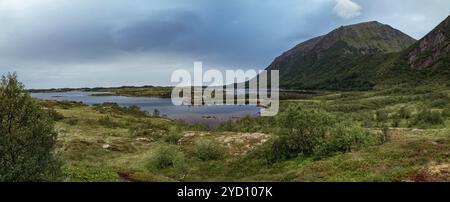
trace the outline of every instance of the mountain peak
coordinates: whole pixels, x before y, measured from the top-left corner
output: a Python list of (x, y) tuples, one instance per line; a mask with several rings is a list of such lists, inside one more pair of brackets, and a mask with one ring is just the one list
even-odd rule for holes
[[(266, 69), (271, 70), (280, 70), (280, 78), (283, 78), (280, 84), (285, 87), (293, 86), (304, 89), (311, 88), (337, 88), (342, 87), (337, 84), (333, 87), (327, 85), (334, 82), (333, 78), (339, 77), (340, 74), (347, 76), (342, 72), (346, 72), (354, 65), (354, 61), (363, 57), (386, 53), (399, 52), (407, 48), (413, 44), (415, 40), (402, 32), (382, 23), (375, 21), (371, 21), (350, 25), (342, 26), (323, 36), (316, 37), (299, 44), (275, 59), (273, 63)], [(362, 88), (370, 88), (371, 84), (353, 80), (354, 75), (351, 77), (343, 79), (348, 82), (341, 85), (351, 86), (358, 82)], [(359, 67), (358, 72), (365, 72), (364, 67)]]
[(325, 36), (324, 40), (331, 42), (343, 41), (349, 46), (355, 49), (358, 53), (363, 54), (367, 54), (383, 52), (385, 53), (394, 52), (398, 52), (403, 50), (411, 45), (415, 42), (415, 39), (388, 25), (383, 24), (377, 21), (370, 21), (346, 26), (342, 26), (334, 30)]
[(358, 28), (362, 28), (375, 27), (387, 26), (386, 25), (381, 23), (377, 21), (366, 21), (368, 22), (363, 22), (349, 25), (343, 26), (340, 27)]
[(398, 30), (393, 28), (389, 25), (383, 24), (377, 21), (370, 21), (340, 27), (323, 36), (316, 37), (299, 44), (292, 49), (284, 53), (282, 56), (291, 56), (300, 54), (303, 55), (309, 52), (313, 52), (319, 55), (324, 51), (331, 48), (337, 44), (345, 44), (346, 49), (341, 51), (343, 53), (355, 53), (365, 55), (365, 54), (382, 53), (399, 52), (411, 46), (416, 40)]
[(398, 30), (395, 29), (388, 25), (383, 24), (377, 21), (371, 21), (350, 25), (342, 26), (323, 36), (316, 37), (299, 44), (293, 48), (279, 56), (269, 67), (269, 69), (281, 69), (279, 61), (294, 60), (301, 60), (302, 57), (308, 57), (308, 61), (312, 58), (320, 58), (331, 49), (341, 55), (349, 55), (351, 54), (364, 55), (376, 53), (383, 53), (398, 52), (407, 48), (415, 42), (416, 40)]

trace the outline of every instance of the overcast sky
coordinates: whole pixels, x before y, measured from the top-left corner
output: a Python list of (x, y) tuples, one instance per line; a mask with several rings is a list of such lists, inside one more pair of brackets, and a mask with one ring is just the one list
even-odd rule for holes
[(77, 87), (136, 85), (170, 85), (170, 76), (173, 70), (181, 68), (192, 69), (194, 61), (203, 61), (205, 68), (230, 69), (265, 69), (274, 58), (295, 45), (309, 38), (324, 34), (339, 26), (366, 21), (376, 20), (394, 27), (417, 39), (422, 37), (450, 14), (450, 0), (269, 0), (26, 0), (0, 0), (0, 74), (15, 70), (28, 88)]

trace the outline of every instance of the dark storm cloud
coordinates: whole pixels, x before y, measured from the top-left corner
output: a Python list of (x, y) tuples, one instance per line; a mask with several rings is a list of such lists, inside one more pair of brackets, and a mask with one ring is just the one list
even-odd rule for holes
[[(313, 20), (300, 17), (292, 14), (294, 10), (305, 11), (313, 7), (314, 15), (320, 15), (319, 6), (310, 6), (311, 3), (304, 3), (302, 7), (293, 1), (288, 1), (280, 3), (273, 1), (262, 2), (253, 0), (243, 1), (230, 0), (226, 1), (210, 1), (204, 0), (182, 1), (133, 1), (126, 3), (122, 1), (77, 1), (77, 3), (62, 3), (50, 4), (55, 1), (43, 0), (21, 10), (7, 14), (0, 14), (0, 19), (8, 19), (9, 32), (7, 42), (0, 44), (0, 53), (16, 60), (25, 60), (30, 62), (69, 63), (100, 61), (118, 57), (129, 52), (166, 53), (168, 60), (176, 60), (176, 56), (181, 55), (209, 62), (217, 66), (249, 66), (263, 68), (274, 56), (287, 47), (293, 45), (293, 40), (287, 42), (286, 37), (302, 28), (313, 34), (316, 29), (311, 26)], [(292, 20), (296, 20), (297, 26), (292, 26)]]
[(75, 30), (67, 29), (60, 29), (56, 31), (46, 33), (45, 35), (34, 35), (24, 36), (25, 39), (14, 44), (12, 46), (5, 54), (9, 54), (13, 57), (20, 59), (25, 59), (41, 61), (46, 61), (51, 60), (56, 62), (63, 61), (70, 61), (74, 62), (81, 61), (88, 59), (96, 59), (109, 56), (113, 53), (113, 49), (112, 42), (109, 35), (106, 30), (98, 27), (79, 27)]
[(199, 18), (195, 13), (181, 10), (177, 11), (164, 11), (155, 16), (150, 16), (149, 18), (133, 22), (112, 32), (112, 36), (114, 43), (119, 49), (127, 51), (154, 51), (169, 50), (174, 46), (176, 46), (176, 41), (189, 34), (192, 33), (195, 28), (199, 23)]
[[(1, 0), (0, 5), (0, 67), (1, 73), (9, 71), (17, 71), (29, 87), (48, 87), (153, 84), (169, 84), (170, 73), (177, 68), (191, 68), (194, 61), (203, 61), (206, 67), (222, 68), (265, 68), (277, 56), (298, 43), (313, 37), (324, 34), (341, 25), (373, 20), (389, 24), (417, 38), (423, 36), (450, 13), (450, 0), (400, 0), (396, 1), (384, 0), (375, 1), (353, 0), (314, 0), (309, 1), (287, 0), (130, 0), (85, 0), (69, 1), (47, 0)], [(346, 5), (354, 5), (348, 11)], [(340, 7), (335, 7), (340, 1)]]
[[(0, 19), (5, 19), (0, 37), (0, 55), (23, 62), (48, 62), (52, 63), (67, 62), (81, 62), (87, 59), (95, 59), (106, 57), (111, 54), (112, 44), (110, 37), (108, 33), (110, 28), (106, 22), (102, 21), (103, 16), (94, 14), (93, 10), (85, 5), (80, 4), (80, 8), (70, 8), (73, 6), (67, 3), (53, 4), (45, 0), (40, 4), (34, 3), (22, 8), (22, 6), (18, 1), (9, 5), (11, 10), (5, 13), (1, 12), (5, 8), (0, 6)], [(4, 38), (2, 42), (2, 33)]]

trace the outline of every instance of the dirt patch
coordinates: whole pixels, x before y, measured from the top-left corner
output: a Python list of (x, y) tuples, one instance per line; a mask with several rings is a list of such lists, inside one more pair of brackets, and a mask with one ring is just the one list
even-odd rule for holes
[(450, 180), (450, 164), (446, 163), (448, 164), (443, 164), (431, 166), (425, 167), (427, 168), (422, 169), (416, 174), (412, 177), (412, 180), (416, 182), (449, 182)]
[(106, 150), (118, 152), (124, 152), (131, 153), (137, 151), (137, 150), (133, 145), (128, 143), (128, 142), (116, 140), (114, 140), (109, 143), (106, 143), (102, 145), (102, 148)]
[(237, 133), (233, 132), (219, 133), (197, 132), (188, 132), (183, 135), (184, 136), (180, 139), (179, 144), (185, 144), (191, 142), (195, 142), (195, 141), (203, 138), (212, 140), (223, 146), (228, 149), (229, 154), (234, 155), (232, 156), (244, 155), (251, 151), (259, 145), (261, 145), (270, 139), (270, 135), (262, 133)]
[(350, 159), (354, 161), (363, 161), (364, 159), (360, 153), (358, 152), (354, 152), (350, 154)]
[(230, 135), (226, 135), (220, 136), (215, 138), (216, 141), (224, 145), (229, 148), (232, 155), (244, 155), (255, 148), (256, 146), (261, 145), (267, 141), (270, 137), (269, 135), (261, 133), (235, 133), (237, 134)]
[(140, 181), (132, 177), (129, 173), (123, 172), (117, 172), (118, 175), (122, 181), (127, 182), (138, 182)]

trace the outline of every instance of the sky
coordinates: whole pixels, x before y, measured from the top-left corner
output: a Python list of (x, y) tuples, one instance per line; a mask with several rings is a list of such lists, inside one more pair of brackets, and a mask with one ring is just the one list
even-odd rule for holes
[(93, 87), (100, 86), (144, 85), (176, 85), (169, 80), (172, 72), (177, 69), (192, 70), (194, 61), (202, 61), (205, 69), (264, 69), (279, 55), (299, 43), (313, 37), (325, 34), (339, 26), (375, 20), (398, 29), (419, 40), (450, 14), (450, 0), (444, 0), (266, 0), (80, 0), (0, 0), (0, 73), (17, 72), (21, 81), (29, 88)]

